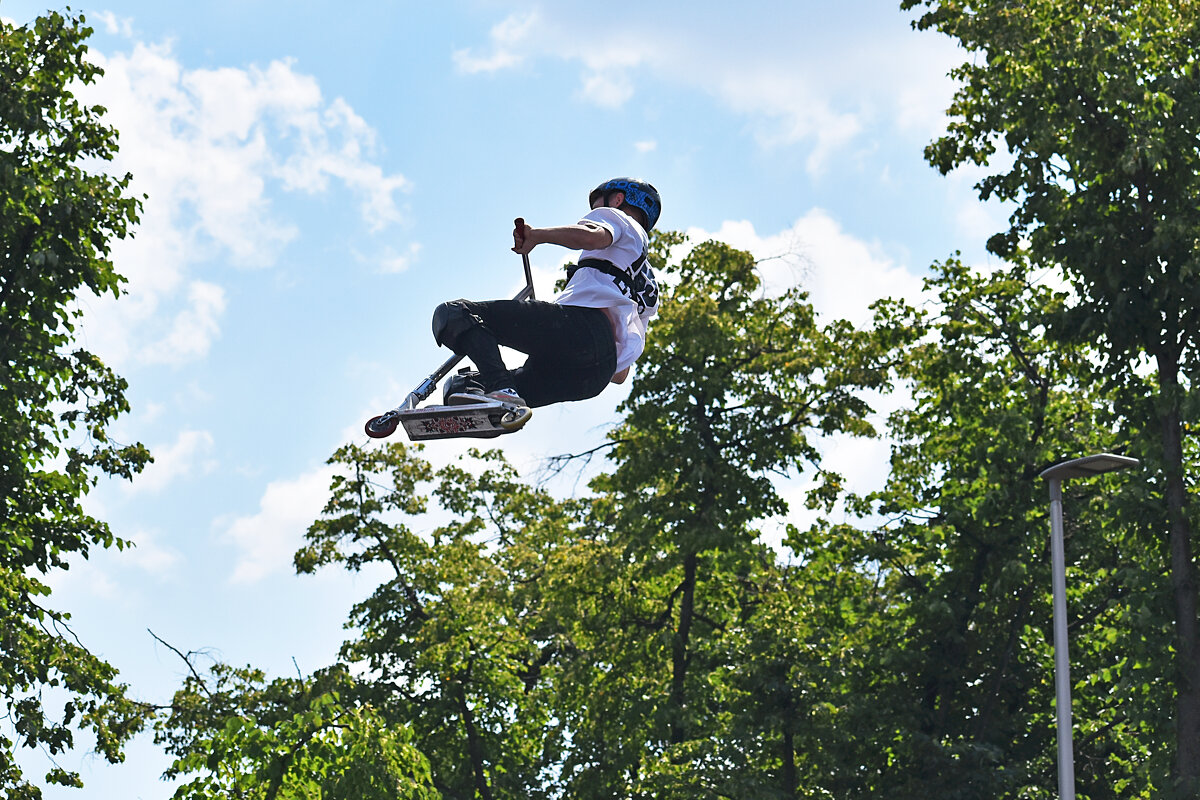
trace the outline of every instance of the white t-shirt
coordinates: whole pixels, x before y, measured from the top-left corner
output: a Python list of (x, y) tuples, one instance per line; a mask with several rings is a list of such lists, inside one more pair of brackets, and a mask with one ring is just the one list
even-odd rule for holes
[(589, 221), (604, 227), (612, 234), (613, 242), (607, 249), (582, 251), (578, 260), (595, 259), (607, 261), (633, 276), (633, 287), (604, 272), (590, 268), (579, 268), (554, 302), (560, 304), (604, 309), (613, 324), (617, 355), (616, 374), (632, 364), (644, 350), (648, 320), (658, 312), (658, 287), (652, 270), (645, 256), (648, 246), (648, 235), (630, 216), (615, 208), (600, 207), (591, 211), (579, 221)]

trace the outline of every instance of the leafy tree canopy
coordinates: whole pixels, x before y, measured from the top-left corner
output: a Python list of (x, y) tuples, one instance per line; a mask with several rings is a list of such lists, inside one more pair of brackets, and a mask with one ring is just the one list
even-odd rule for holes
[[(145, 713), (115, 680), (116, 670), (81, 646), (66, 627), (67, 616), (46, 607), (47, 586), (39, 577), (64, 566), (69, 555), (86, 557), (91, 547), (127, 546), (105, 524), (85, 514), (79, 502), (102, 475), (132, 477), (150, 458), (143, 446), (111, 442), (106, 427), (126, 409), (125, 383), (89, 352), (70, 349), (78, 311), (72, 302), (83, 291), (118, 294), (121, 280), (108, 257), (111, 240), (127, 236), (137, 219), (139, 200), (127, 196), (129, 177), (115, 178), (95, 170), (116, 153), (116, 132), (99, 121), (104, 109), (80, 105), (70, 87), (94, 81), (101, 72), (86, 60), (88, 29), (81, 18), (52, 12), (23, 27), (0, 22), (0, 281), (0, 575), (0, 710), (12, 723), (16, 739), (0, 736), (0, 786), (12, 797), (40, 797), (40, 790), (25, 780), (13, 757), (14, 746), (44, 746), (51, 755), (74, 746), (73, 729), (88, 728), (96, 735), (98, 751), (111, 761), (120, 761), (122, 743), (141, 726)], [(50, 686), (65, 689), (69, 698), (58, 716), (43, 706), (39, 693)], [(79, 776), (56, 768), (46, 778), (52, 784), (79, 785)]]
[[(1158, 445), (1144, 453), (1149, 469), (1161, 477), (1160, 496), (1168, 533), (1160, 559), (1170, 562), (1177, 676), (1174, 709), (1175, 791), (1185, 798), (1200, 795), (1200, 593), (1193, 533), (1197, 520), (1184, 454), (1197, 409), (1193, 398), (1200, 332), (1200, 141), (1195, 134), (1200, 111), (1200, 6), (1190, 0), (1119, 0), (1115, 2), (903, 0), (902, 8), (926, 7), (916, 25), (940, 30), (957, 39), (974, 57), (952, 73), (959, 81), (947, 134), (926, 148), (927, 159), (944, 172), (969, 162), (987, 165), (1002, 142), (1013, 160), (977, 184), (982, 197), (994, 196), (1017, 203), (1008, 230), (991, 238), (989, 248), (1007, 258), (1026, 251), (1034, 263), (1061, 268), (1076, 294), (1049, 327), (1051, 335), (1078, 342), (1104, 342), (1101, 375), (1124, 390), (1120, 405), (1149, 409), (1158, 431)], [(1156, 370), (1152, 384), (1142, 378), (1147, 358)]]

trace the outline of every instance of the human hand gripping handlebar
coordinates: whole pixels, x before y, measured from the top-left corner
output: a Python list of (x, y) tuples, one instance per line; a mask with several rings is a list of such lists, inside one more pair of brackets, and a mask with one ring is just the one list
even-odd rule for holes
[[(536, 299), (534, 289), (529, 258), (528, 253), (521, 253), (526, 281), (526, 286), (518, 296), (513, 299), (520, 300), (532, 300)], [(523, 244), (525, 222), (523, 218), (518, 217), (514, 221), (514, 242), (517, 247)]]

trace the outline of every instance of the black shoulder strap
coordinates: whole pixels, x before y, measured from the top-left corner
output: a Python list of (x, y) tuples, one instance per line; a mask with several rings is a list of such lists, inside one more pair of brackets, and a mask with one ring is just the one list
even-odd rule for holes
[(590, 268), (612, 276), (619, 289), (638, 304), (639, 313), (644, 313), (646, 306), (657, 306), (657, 285), (652, 272), (647, 269), (648, 255), (644, 248), (641, 256), (633, 263), (630, 271), (624, 271), (609, 261), (600, 259), (581, 259), (578, 265), (568, 264), (567, 269), (568, 282), (572, 277), (579, 268)]
[(609, 275), (632, 288), (633, 284), (633, 275), (631, 271), (626, 271), (621, 269), (611, 262), (607, 260), (595, 259), (582, 259), (579, 264), (580, 267), (592, 268)]

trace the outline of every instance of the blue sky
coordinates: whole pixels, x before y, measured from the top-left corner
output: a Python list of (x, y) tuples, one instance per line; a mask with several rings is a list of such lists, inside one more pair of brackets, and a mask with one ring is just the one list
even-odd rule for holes
[[(100, 554), (54, 578), (54, 606), (71, 612), (81, 641), (116, 665), (141, 699), (165, 702), (184, 675), (183, 665), (149, 636), (148, 628), (183, 651), (205, 649), (233, 664), (254, 664), (274, 675), (317, 669), (334, 659), (348, 608), (374, 586), (373, 575), (294, 577), (290, 557), (323, 504), (330, 474), (324, 460), (346, 441), (361, 442), (364, 418), (394, 406), (446, 355), (430, 341), (429, 314), (442, 299), (510, 297), (521, 284), (520, 259), (508, 250), (514, 216), (540, 226), (573, 222), (585, 211), (588, 190), (605, 178), (635, 174), (656, 183), (664, 199), (662, 227), (687, 231), (695, 242), (715, 236), (760, 255), (772, 287), (799, 281), (825, 317), (866, 321), (868, 303), (887, 293), (917, 298), (928, 265), (959, 250), (982, 265), (985, 238), (1003, 227), (1004, 211), (978, 203), (971, 188), (978, 175), (939, 176), (922, 158), (922, 147), (940, 131), (953, 87), (945, 73), (962, 57), (946, 39), (912, 31), (896, 0), (648, 4), (644, 6), (530, 2), (356, 3), (211, 0), (203, 3), (122, 0), (83, 10), (96, 30), (91, 52), (108, 73), (85, 97), (106, 106), (123, 144), (117, 169), (135, 174), (135, 190), (149, 194), (137, 236), (113, 250), (118, 269), (129, 277), (128, 295), (118, 302), (84, 297), (83, 342), (129, 380), (133, 410), (113, 429), (119, 440), (146, 442), (157, 461), (131, 484), (103, 484), (88, 505), (136, 549)], [(613, 388), (595, 401), (539, 410), (526, 430), (498, 442), (533, 480), (544, 457), (598, 445), (626, 388)], [(168, 761), (145, 736), (131, 746), (127, 763), (114, 769), (82, 753), (59, 760), (84, 772), (85, 791), (48, 790), (47, 797), (162, 798), (172, 791), (157, 778)], [(882, 476), (886, 445), (843, 442), (829, 456), (859, 486)], [(532, 254), (540, 296), (546, 297), (567, 251), (543, 246)], [(0, 15), (23, 24), (45, 9), (26, 0), (2, 0)], [(449, 441), (425, 449), (436, 464), (456, 458), (466, 446)], [(45, 757), (30, 754), (30, 772), (44, 772)]]

